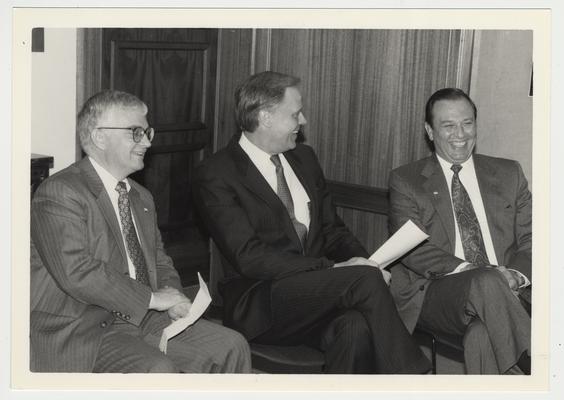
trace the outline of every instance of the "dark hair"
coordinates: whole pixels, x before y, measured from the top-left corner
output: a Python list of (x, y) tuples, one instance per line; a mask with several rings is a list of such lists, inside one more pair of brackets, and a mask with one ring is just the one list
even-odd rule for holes
[(112, 108), (137, 108), (142, 110), (145, 115), (148, 110), (146, 104), (137, 97), (129, 93), (115, 90), (105, 90), (95, 94), (87, 100), (78, 114), (77, 119), (77, 131), (82, 149), (88, 154), (92, 143), (90, 134), (97, 126), (99, 118), (108, 110)]
[(254, 132), (258, 126), (258, 115), (261, 110), (270, 108), (282, 102), (286, 88), (296, 86), (300, 83), (300, 79), (296, 77), (272, 71), (266, 71), (251, 76), (238, 87), (235, 92), (235, 117), (238, 128), (243, 131)]
[(456, 88), (444, 88), (437, 91), (431, 95), (426, 104), (425, 113), (425, 122), (428, 123), (432, 128), (433, 111), (433, 107), (436, 102), (443, 100), (457, 100), (464, 99), (468, 101), (472, 107), (474, 112), (474, 118), (477, 119), (477, 109), (475, 104), (472, 100), (463, 90)]

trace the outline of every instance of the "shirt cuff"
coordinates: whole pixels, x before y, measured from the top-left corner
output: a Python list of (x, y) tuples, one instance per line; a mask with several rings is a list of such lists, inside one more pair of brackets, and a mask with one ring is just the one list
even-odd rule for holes
[(466, 266), (470, 264), (469, 262), (463, 262), (457, 266), (452, 272), (445, 274), (448, 275), (455, 274), (461, 272)]
[(517, 273), (520, 278), (520, 282), (524, 282), (520, 284), (519, 288), (524, 288), (530, 286), (531, 284), (530, 280), (523, 274), (520, 272), (514, 269), (506, 268), (510, 271)]

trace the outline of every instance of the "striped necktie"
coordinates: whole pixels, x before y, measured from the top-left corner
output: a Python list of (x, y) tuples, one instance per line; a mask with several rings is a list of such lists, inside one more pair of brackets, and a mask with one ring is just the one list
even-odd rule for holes
[(277, 194), (287, 210), (295, 230), (302, 246), (302, 249), (305, 249), (305, 243), (307, 235), (307, 227), (295, 218), (293, 199), (284, 175), (283, 167), (280, 160), (279, 155), (272, 155), (270, 158), (275, 167), (277, 179)]

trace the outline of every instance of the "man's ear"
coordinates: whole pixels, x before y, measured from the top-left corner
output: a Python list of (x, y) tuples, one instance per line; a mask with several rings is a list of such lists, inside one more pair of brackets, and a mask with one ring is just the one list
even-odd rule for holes
[(90, 134), (92, 142), (96, 147), (102, 150), (104, 150), (107, 146), (107, 137), (105, 133), (100, 129), (94, 129)]
[(428, 137), (430, 141), (433, 141), (433, 129), (426, 121), (425, 124), (425, 129)]
[(267, 128), (270, 128), (272, 123), (272, 118), (271, 113), (267, 110), (263, 109), (259, 111), (258, 115), (258, 119), (259, 125), (261, 125)]

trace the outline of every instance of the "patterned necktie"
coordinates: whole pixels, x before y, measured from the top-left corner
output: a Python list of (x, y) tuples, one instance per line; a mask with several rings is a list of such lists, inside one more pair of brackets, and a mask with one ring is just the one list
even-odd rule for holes
[(470, 198), (466, 190), (459, 179), (459, 172), (463, 167), (458, 164), (452, 164), (451, 169), (454, 173), (451, 186), (453, 206), (460, 233), (463, 248), (466, 261), (478, 266), (484, 266), (489, 264), (479, 223), (477, 218)]
[(295, 230), (297, 234), (303, 249), (305, 249), (305, 243), (307, 235), (307, 227), (295, 218), (293, 200), (285, 178), (282, 164), (278, 155), (274, 155), (269, 158), (275, 166), (277, 179), (277, 194), (287, 210)]
[(118, 202), (119, 213), (122, 226), (123, 234), (125, 239), (127, 250), (130, 258), (135, 268), (136, 280), (144, 284), (149, 285), (148, 274), (145, 259), (138, 239), (136, 230), (133, 223), (127, 189), (125, 182), (119, 181), (115, 189), (119, 193)]

